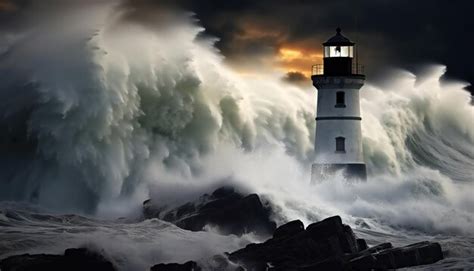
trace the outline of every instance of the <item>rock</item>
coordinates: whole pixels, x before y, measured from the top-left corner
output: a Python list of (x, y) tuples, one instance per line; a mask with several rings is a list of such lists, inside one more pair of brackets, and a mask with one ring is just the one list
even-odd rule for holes
[(329, 236), (342, 234), (343, 230), (343, 226), (341, 218), (338, 216), (333, 216), (335, 217), (330, 217), (318, 222), (308, 225), (309, 226), (305, 229), (311, 236), (314, 240), (318, 240), (321, 239), (326, 238)]
[(343, 251), (346, 253), (355, 253), (359, 251), (356, 238), (354, 233), (350, 226), (344, 224), (343, 228), (344, 236), (341, 236), (340, 239)]
[(222, 234), (230, 234), (241, 235), (246, 233), (253, 232), (262, 236), (271, 236), (276, 227), (276, 223), (270, 219), (271, 209), (263, 205), (258, 195), (252, 194), (245, 196), (236, 192), (232, 187), (223, 187), (216, 190), (210, 195), (205, 194), (196, 202), (189, 202), (174, 209), (168, 210), (164, 207), (155, 207), (150, 200), (145, 201), (143, 205), (145, 218), (159, 218), (172, 223), (183, 229), (194, 231), (202, 231), (208, 225), (213, 227), (217, 227)]
[(77, 271), (90, 270), (111, 271), (116, 270), (112, 263), (99, 254), (91, 251), (85, 248), (76, 248), (72, 249), (67, 249), (63, 255), (34, 254), (36, 255), (25, 254), (9, 257), (0, 261), (0, 269), (3, 271), (35, 271), (39, 270), (58, 271), (66, 270)]
[(311, 224), (306, 230), (294, 230), (292, 235), (288, 229), (298, 229), (299, 222), (291, 222), (282, 226), (280, 232), (286, 232), (286, 237), (281, 239), (281, 233), (261, 244), (251, 244), (244, 248), (230, 254), (229, 259), (238, 263), (249, 269), (255, 266), (263, 263), (267, 263), (278, 268), (282, 266), (293, 266), (297, 267), (305, 265), (305, 266), (317, 263), (336, 256), (344, 256), (344, 250), (350, 250), (348, 238), (351, 239), (348, 233), (352, 233), (345, 230), (340, 217), (332, 217), (319, 222)]
[(299, 220), (296, 220), (289, 222), (279, 227), (275, 230), (273, 234), (273, 238), (282, 238), (292, 236), (300, 232), (304, 231), (304, 224)]
[(215, 198), (219, 198), (230, 197), (235, 196), (235, 190), (233, 187), (229, 186), (225, 186), (220, 188), (219, 188), (215, 190), (212, 194)]
[(336, 254), (353, 253), (357, 252), (357, 245), (355, 237), (352, 230), (349, 226), (342, 224), (342, 220), (338, 215), (333, 217), (327, 218), (319, 222), (309, 225), (306, 230), (311, 236), (315, 240), (319, 240), (323, 239), (330, 243), (330, 247), (332, 251)]
[(412, 266), (430, 264), (438, 261), (444, 258), (441, 247), (439, 243), (425, 242), (420, 242), (404, 247), (400, 248), (399, 250), (389, 251), (394, 255), (396, 267), (397, 268), (407, 267)]
[(181, 264), (174, 263), (164, 264), (163, 263), (155, 265), (149, 270), (153, 271), (201, 271), (202, 269), (198, 266), (196, 262), (192, 261), (188, 261), (187, 263)]
[(345, 266), (345, 260), (341, 258), (337, 257), (333, 257), (335, 258), (330, 258), (316, 263), (300, 267), (296, 270), (301, 271), (305, 271), (324, 270), (336, 270), (334, 271), (340, 270), (344, 270)]
[(372, 270), (372, 269), (377, 267), (377, 260), (373, 255), (369, 254), (365, 254), (350, 260), (349, 264), (353, 270)]
[(379, 251), (382, 251), (388, 249), (393, 248), (392, 244), (388, 242), (387, 243), (383, 243), (367, 249), (367, 252), (370, 253), (375, 253)]
[[(414, 244), (404, 247), (394, 248), (391, 243), (383, 243), (372, 247), (368, 246), (365, 240), (357, 237), (350, 226), (343, 224), (340, 216), (333, 216), (309, 225), (305, 228), (300, 220), (291, 221), (277, 228), (274, 222), (269, 219), (271, 210), (263, 205), (259, 197), (255, 194), (245, 196), (236, 192), (232, 187), (222, 187), (209, 194), (205, 194), (197, 202), (189, 202), (173, 209), (153, 206), (152, 201), (144, 201), (144, 213), (147, 218), (156, 217), (171, 222), (184, 229), (195, 231), (203, 230), (206, 225), (216, 226), (225, 234), (235, 234), (239, 235), (249, 232), (271, 236), (271, 238), (262, 243), (250, 244), (243, 248), (228, 254), (228, 259), (222, 255), (214, 258), (207, 264), (216, 270), (232, 270), (271, 271), (350, 270), (383, 270), (400, 268), (433, 263), (444, 258), (439, 243), (423, 242)], [(200, 267), (186, 263), (182, 265), (176, 264), (160, 265), (154, 266), (151, 270), (192, 270)], [(363, 225), (364, 220), (357, 223)], [(172, 268), (188, 268), (186, 269), (170, 269)], [(168, 269), (155, 269), (159, 267)]]
[(24, 254), (20, 255), (12, 256), (2, 260), (0, 263), (0, 270), (5, 271), (13, 271), (48, 270), (61, 270), (60, 265), (63, 265), (62, 260), (62, 256), (58, 255), (37, 254), (35, 255)]
[(369, 248), (365, 240), (357, 239), (350, 226), (343, 224), (340, 217), (334, 216), (310, 225), (305, 229), (300, 220), (292, 221), (279, 227), (274, 233), (272, 238), (260, 244), (249, 244), (244, 248), (229, 254), (229, 260), (241, 265), (249, 270), (269, 270), (273, 271), (306, 270), (385, 270), (433, 263), (444, 258), (439, 243), (423, 242), (399, 248), (393, 248), (392, 243), (385, 243)]
[(368, 246), (365, 240), (366, 239), (356, 239), (357, 244), (357, 248), (359, 252), (364, 250), (368, 249)]

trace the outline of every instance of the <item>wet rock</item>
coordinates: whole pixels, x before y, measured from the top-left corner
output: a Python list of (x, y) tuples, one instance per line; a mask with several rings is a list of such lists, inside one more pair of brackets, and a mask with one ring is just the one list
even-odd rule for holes
[(390, 254), (390, 259), (393, 260), (394, 266), (395, 268), (399, 268), (413, 266), (429, 264), (436, 262), (444, 258), (441, 247), (438, 243), (426, 242), (426, 241), (399, 248), (397, 248), (380, 252), (377, 257), (381, 262), (383, 259), (380, 255), (386, 254)]
[(231, 187), (223, 187), (216, 190), (210, 195), (205, 194), (197, 202), (189, 202), (183, 205), (173, 209), (168, 209), (154, 206), (151, 200), (145, 201), (143, 205), (144, 209), (144, 216), (147, 218), (159, 218), (172, 223), (183, 229), (194, 231), (202, 231), (208, 225), (212, 227), (217, 227), (222, 234), (230, 234), (241, 235), (246, 233), (253, 232), (262, 236), (271, 236), (276, 227), (276, 223), (270, 219), (271, 211), (269, 207), (263, 205), (258, 195), (252, 194), (245, 196), (237, 192)]
[(351, 227), (347, 225), (344, 225), (343, 230), (344, 234), (345, 235), (340, 237), (341, 244), (344, 252), (347, 253), (355, 253), (359, 251), (357, 243), (356, 237)]
[(352, 259), (349, 263), (349, 264), (353, 270), (371, 270), (378, 267), (377, 264), (377, 259), (371, 254), (365, 254), (360, 256), (359, 256)]
[(356, 239), (357, 244), (357, 248), (359, 252), (364, 250), (368, 249), (368, 246), (365, 240), (366, 239)]
[(304, 231), (304, 224), (299, 220), (296, 220), (289, 222), (277, 228), (273, 234), (273, 238), (283, 238), (287, 237), (292, 236), (300, 232)]
[[(318, 222), (308, 225), (306, 229), (300, 220), (294, 220), (276, 228), (274, 222), (269, 219), (271, 210), (263, 205), (259, 197), (255, 194), (245, 196), (236, 192), (232, 187), (224, 187), (216, 190), (212, 193), (203, 195), (199, 200), (171, 209), (153, 206), (152, 201), (144, 202), (144, 213), (146, 217), (156, 217), (173, 223), (182, 228), (195, 231), (203, 230), (206, 225), (217, 226), (223, 233), (240, 235), (247, 232), (254, 232), (258, 234), (271, 236), (271, 238), (262, 243), (248, 245), (241, 249), (223, 256), (216, 257), (206, 264), (217, 270), (287, 271), (334, 270), (383, 270), (430, 264), (443, 259), (443, 254), (439, 243), (423, 242), (414, 244), (404, 247), (394, 248), (391, 243), (383, 243), (369, 248), (365, 240), (357, 237), (351, 227), (342, 223), (342, 219), (338, 216), (330, 217)], [(192, 270), (199, 267), (187, 263), (183, 265), (156, 265), (153, 270)], [(187, 269), (155, 269), (159, 267), (164, 268), (189, 268)], [(363, 225), (362, 220), (355, 224)]]
[(35, 271), (39, 270), (58, 271), (66, 270), (77, 271), (90, 270), (111, 271), (116, 270), (112, 263), (104, 258), (102, 255), (84, 248), (75, 248), (71, 249), (67, 249), (63, 255), (34, 254), (36, 255), (25, 254), (9, 257), (0, 261), (0, 269), (3, 271)]
[(437, 243), (425, 242), (421, 242), (399, 248), (393, 248), (390, 243), (386, 243), (362, 252), (356, 257), (350, 260), (349, 264), (353, 270), (362, 270), (379, 269), (383, 270), (388, 269), (393, 269), (414, 266), (434, 263), (444, 258), (440, 245)]
[(367, 251), (369, 253), (375, 253), (379, 251), (382, 251), (388, 249), (393, 248), (392, 244), (388, 242), (386, 243), (382, 243), (378, 245), (368, 248)]
[(164, 264), (163, 263), (155, 265), (149, 270), (154, 271), (200, 271), (202, 270), (195, 261), (189, 261), (183, 264), (174, 263)]
[[(341, 239), (347, 238), (345, 230), (340, 217), (331, 217), (320, 222), (312, 224), (305, 229), (296, 231), (291, 235), (288, 234), (285, 238), (272, 238), (261, 244), (251, 244), (242, 249), (230, 254), (229, 259), (242, 264), (246, 268), (250, 269), (257, 265), (261, 265), (263, 263), (267, 263), (278, 268), (282, 266), (293, 266), (298, 267), (300, 266), (314, 264), (335, 256), (343, 256), (345, 249), (349, 250), (349, 241)], [(295, 225), (300, 224), (297, 222), (293, 222), (289, 225)]]
[(229, 260), (241, 265), (249, 270), (270, 270), (274, 271), (287, 270), (385, 270), (433, 263), (444, 258), (439, 243), (423, 242), (399, 248), (393, 248), (392, 243), (385, 243), (369, 248), (365, 240), (356, 238), (350, 226), (343, 224), (340, 217), (334, 216), (310, 225), (305, 229), (301, 222), (297, 220), (288, 223), (278, 228), (271, 239), (259, 244), (249, 244), (244, 248), (229, 254)]
[(343, 258), (337, 257), (333, 257), (335, 258), (331, 258), (315, 263), (298, 267), (297, 271), (306, 271), (325, 270), (344, 270), (345, 266), (345, 261)]
[(59, 265), (62, 264), (62, 256), (58, 255), (37, 254), (35, 255), (23, 254), (9, 257), (5, 259), (0, 262), (0, 270), (7, 271), (18, 271), (41, 270), (60, 270)]

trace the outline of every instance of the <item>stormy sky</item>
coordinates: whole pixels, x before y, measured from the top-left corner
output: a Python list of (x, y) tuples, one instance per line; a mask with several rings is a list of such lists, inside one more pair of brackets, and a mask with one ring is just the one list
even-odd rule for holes
[[(127, 0), (123, 6), (133, 9), (149, 11), (152, 6), (170, 6), (194, 12), (199, 22), (206, 30), (204, 35), (220, 38), (216, 45), (226, 58), (226, 62), (239, 71), (253, 73), (271, 66), (285, 71), (287, 80), (294, 82), (308, 81), (311, 65), (321, 62), (321, 43), (334, 34), (336, 27), (342, 27), (343, 34), (359, 44), (360, 62), (364, 64), (369, 80), (377, 81), (387, 68), (401, 68), (416, 71), (425, 64), (445, 64), (448, 68), (447, 77), (474, 83), (474, 71), (472, 63), (474, 59), (473, 33), (474, 25), (472, 14), (474, 7), (474, 2), (467, 0), (453, 0), (449, 1), (433, 0), (359, 0), (355, 1), (299, 0), (173, 0)], [(9, 23), (33, 1), (21, 0), (0, 0), (0, 28), (14, 27)]]

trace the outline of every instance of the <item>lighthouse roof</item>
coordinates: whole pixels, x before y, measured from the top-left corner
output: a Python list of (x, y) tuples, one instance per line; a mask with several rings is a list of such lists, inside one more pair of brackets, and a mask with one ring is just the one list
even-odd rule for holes
[(336, 30), (336, 35), (327, 40), (324, 44), (323, 42), (323, 46), (353, 46), (355, 43), (352, 42), (346, 37), (341, 34), (341, 28), (338, 27)]

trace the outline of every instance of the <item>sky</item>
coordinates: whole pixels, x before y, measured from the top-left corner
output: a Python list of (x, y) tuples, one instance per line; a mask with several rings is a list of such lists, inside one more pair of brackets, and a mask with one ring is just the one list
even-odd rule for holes
[[(125, 0), (122, 7), (132, 9), (138, 14), (165, 7), (170, 7), (193, 12), (205, 30), (203, 36), (215, 37), (219, 39), (216, 44), (228, 64), (241, 73), (251, 74), (275, 68), (285, 73), (284, 79), (290, 82), (312, 84), (309, 78), (312, 64), (322, 63), (322, 43), (334, 34), (337, 27), (341, 27), (344, 35), (357, 43), (360, 58), (359, 62), (363, 64), (369, 80), (376, 82), (384, 79), (383, 75), (387, 69), (401, 68), (416, 72), (428, 64), (445, 64), (448, 70), (446, 77), (474, 83), (474, 71), (473, 67), (474, 55), (473, 37), (474, 21), (471, 14), (474, 9), (474, 1), (466, 0), (443, 1), (439, 0), (331, 0), (225, 0)], [(35, 0), (0, 0), (0, 31), (15, 27), (15, 19)], [(52, 2), (44, 1), (45, 5)], [(474, 89), (469, 87), (473, 94)]]

